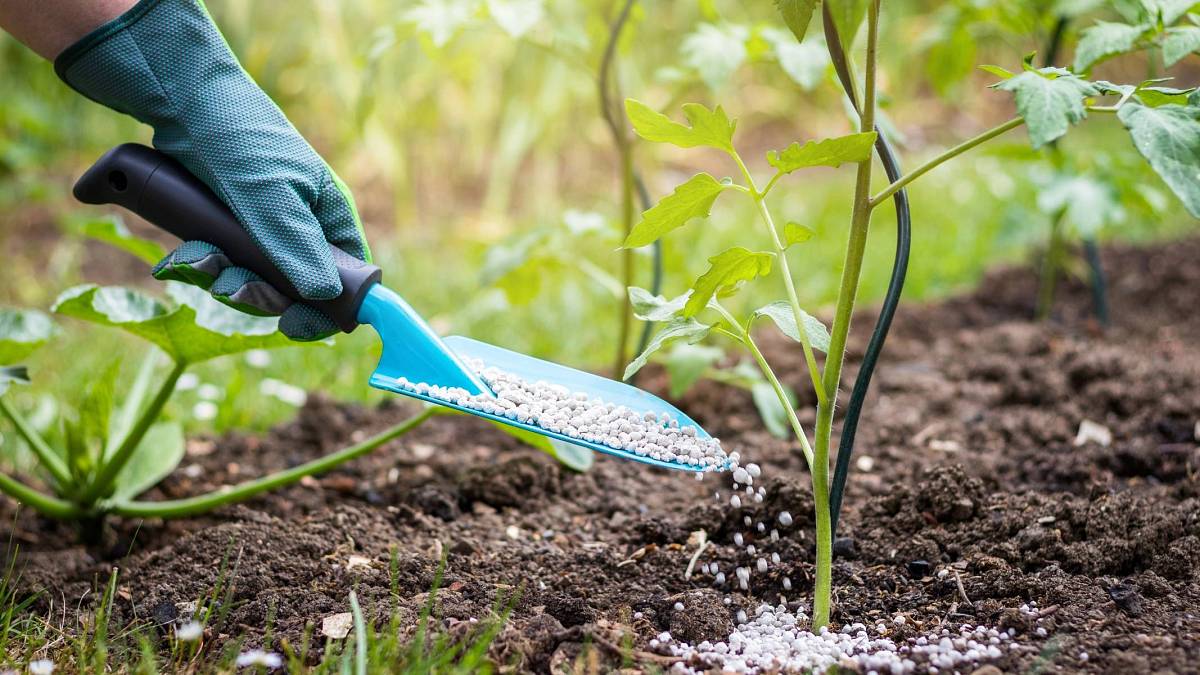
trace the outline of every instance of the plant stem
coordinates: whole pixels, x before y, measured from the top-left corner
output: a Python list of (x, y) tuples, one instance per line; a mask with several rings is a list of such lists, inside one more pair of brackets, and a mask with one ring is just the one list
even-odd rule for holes
[(990, 129), (945, 151), (916, 168), (891, 184), (878, 194), (870, 199), (869, 205), (872, 209), (885, 201), (895, 193), (926, 173), (945, 162), (966, 152), (971, 149), (1024, 124), (1024, 118), (1018, 117)]
[(110, 460), (104, 463), (96, 477), (83, 493), (80, 503), (90, 505), (107, 492), (121, 470), (132, 456), (145, 434), (158, 418), (163, 408), (173, 393), (178, 380), (186, 368), (186, 363), (177, 361), (172, 364), (172, 369), (160, 386), (154, 397), (138, 419)]
[(0, 473), (0, 492), (7, 494), (21, 503), (31, 507), (40, 513), (47, 516), (60, 519), (72, 519), (84, 515), (83, 511), (71, 503), (40, 492), (3, 473)]
[[(812, 626), (817, 629), (828, 625), (831, 603), (832, 533), (829, 498), (829, 456), (833, 419), (850, 325), (856, 298), (871, 215), (870, 189), (873, 157), (858, 164), (855, 193), (850, 232), (823, 380), (827, 400), (818, 404), (812, 472), (817, 552)], [(875, 126), (877, 45), (879, 0), (868, 2), (867, 52), (865, 70), (864, 102), (860, 115), (860, 132), (871, 132)]]
[(12, 408), (4, 398), (0, 396), (0, 410), (12, 423), (21, 437), (25, 440), (37, 457), (42, 466), (49, 472), (59, 487), (64, 489), (71, 484), (71, 477), (66, 465), (59, 456), (16, 410)]
[[(623, 122), (624, 116), (614, 104), (612, 95), (619, 87), (612, 82), (612, 72), (620, 35), (627, 22), (635, 0), (625, 0), (617, 17), (611, 26), (601, 62), (598, 80), (598, 89), (601, 112), (610, 130), (619, 156), (622, 175), (622, 231), (627, 238), (633, 226), (634, 176), (630, 138)], [(628, 295), (624, 294), (619, 301), (618, 341), (613, 368), (613, 378), (621, 380), (628, 358), (628, 345), (632, 324), (632, 307)], [(624, 248), (621, 253), (621, 275), (623, 289), (633, 285), (633, 250)]]
[[(823, 401), (825, 396), (821, 381), (821, 375), (810, 340), (804, 328), (803, 316), (794, 282), (786, 255), (786, 248), (780, 239), (772, 217), (765, 203), (765, 191), (759, 192), (752, 176), (737, 151), (731, 151), (731, 155), (737, 164), (747, 182), (748, 188), (771, 239), (779, 261), (781, 274), (788, 296), (815, 394), (819, 402)], [(786, 408), (791, 409), (790, 403), (785, 403)]]
[(748, 348), (763, 374), (771, 385), (775, 392), (788, 417), (792, 429), (800, 444), (806, 460), (811, 469), (813, 461), (813, 451), (810, 445), (806, 434), (782, 385), (754, 341), (748, 329), (744, 328), (725, 308), (715, 301), (713, 305), (728, 323), (738, 331), (736, 334), (726, 331), (722, 331), (741, 342)]
[(227, 504), (243, 501), (261, 493), (292, 484), (307, 476), (319, 474), (368, 453), (387, 442), (412, 430), (431, 417), (440, 413), (436, 407), (430, 407), (418, 414), (362, 442), (326, 456), (310, 461), (287, 470), (242, 483), (235, 486), (188, 498), (157, 502), (131, 501), (112, 504), (108, 511), (121, 516), (169, 518), (191, 516), (211, 510)]
[(1040, 274), (1037, 303), (1035, 311), (1035, 318), (1039, 321), (1044, 321), (1050, 316), (1053, 306), (1057, 277), (1060, 266), (1063, 246), (1063, 240), (1061, 230), (1066, 211), (1064, 209), (1056, 213), (1052, 221)]

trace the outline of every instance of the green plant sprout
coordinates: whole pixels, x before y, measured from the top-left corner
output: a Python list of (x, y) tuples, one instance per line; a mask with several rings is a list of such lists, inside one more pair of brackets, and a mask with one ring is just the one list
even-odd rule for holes
[[(48, 517), (89, 522), (106, 515), (168, 518), (192, 516), (300, 481), (366, 454), (417, 427), (432, 416), (452, 412), (434, 405), (363, 441), (289, 469), (196, 496), (165, 501), (140, 501), (136, 499), (172, 472), (185, 456), (183, 425), (160, 418), (186, 369), (210, 359), (251, 351), (296, 345), (276, 331), (276, 320), (244, 314), (214, 300), (205, 292), (190, 285), (168, 282), (166, 302), (130, 288), (81, 285), (61, 293), (52, 312), (135, 335), (157, 348), (146, 355), (127, 391), (118, 397), (117, 382), (121, 364), (118, 360), (82, 386), (74, 415), (66, 415), (55, 444), (3, 396), (13, 384), (29, 384), (28, 369), (20, 365), (0, 366), (0, 414), (8, 420), (35, 460), (52, 494), (47, 494), (0, 472), (0, 490)], [(0, 309), (0, 364), (16, 364), (61, 332), (48, 315), (32, 310)], [(157, 244), (132, 236), (119, 220), (82, 224), (80, 231), (150, 262), (163, 254)], [(498, 428), (547, 453), (574, 470), (585, 470), (591, 465), (591, 454), (522, 430), (494, 424)], [(165, 355), (168, 366), (155, 385)]]
[[(1037, 195), (1037, 209), (1049, 219), (1034, 314), (1040, 321), (1049, 318), (1053, 306), (1057, 280), (1061, 273), (1070, 272), (1071, 262), (1067, 255), (1067, 243), (1082, 239), (1092, 281), (1093, 304), (1100, 324), (1107, 326), (1109, 319), (1104, 277), (1095, 240), (1100, 231), (1122, 224), (1127, 212), (1120, 204), (1146, 204), (1153, 213), (1155, 206), (1140, 194), (1144, 186), (1129, 185), (1118, 179), (1118, 173), (1104, 170), (1108, 160), (1103, 155), (1089, 167), (1079, 154), (1066, 152), (1057, 142), (1045, 147), (1045, 158), (1050, 168), (1040, 172), (1042, 186)], [(1200, 48), (1200, 16), (1187, 13), (1188, 4), (1178, 2), (1117, 5), (1122, 22), (1098, 21), (1083, 31), (1075, 53), (1073, 71), (1085, 75), (1102, 62), (1137, 52), (1145, 53), (1147, 72), (1139, 94), (1144, 98), (1177, 95), (1182, 91), (1159, 85), (1171, 80), (1160, 76), (1164, 68), (1169, 68)], [(1054, 65), (1068, 25), (1090, 6), (1061, 6), (1043, 58), (1045, 66)]]
[[(822, 7), (827, 46), (842, 86), (858, 114), (858, 131), (838, 137), (794, 143), (765, 157), (774, 174), (761, 186), (733, 143), (736, 123), (722, 108), (690, 103), (682, 107), (688, 123), (683, 125), (632, 98), (625, 105), (635, 133), (645, 140), (688, 148), (704, 147), (721, 151), (732, 160), (737, 178), (720, 178), (698, 172), (644, 213), (623, 244), (629, 248), (646, 246), (692, 221), (708, 217), (716, 200), (726, 193), (737, 193), (754, 201), (769, 251), (735, 246), (708, 258), (709, 268), (680, 296), (670, 299), (631, 287), (629, 296), (639, 318), (666, 324), (626, 369), (626, 377), (640, 369), (654, 352), (673, 342), (695, 343), (719, 335), (746, 349), (775, 393), (811, 471), (816, 529), (816, 569), (812, 617), (814, 630), (826, 626), (830, 619), (832, 548), (829, 459), (835, 409), (872, 212), (917, 179), (941, 165), (1013, 129), (1025, 126), (1034, 149), (1059, 139), (1091, 113), (1115, 115), (1130, 132), (1135, 146), (1194, 215), (1200, 215), (1200, 184), (1193, 179), (1200, 166), (1200, 97), (1194, 89), (1164, 91), (1153, 83), (1125, 86), (1092, 82), (1065, 68), (1035, 68), (1027, 58), (1020, 74), (990, 66), (984, 69), (1002, 78), (993, 88), (1014, 94), (1018, 116), (942, 152), (875, 192), (872, 183), (874, 149), (878, 139), (876, 122), (879, 1), (827, 0)], [(767, 197), (793, 172), (812, 167), (839, 167), (845, 163), (857, 166), (848, 241), (833, 322), (829, 328), (803, 310), (788, 255), (812, 235), (810, 229), (794, 222), (777, 223)], [(786, 391), (754, 339), (753, 326), (763, 316), (800, 347), (817, 402), (815, 427), (811, 442)], [(756, 309), (746, 318), (737, 318), (721, 301), (750, 282), (770, 276), (776, 268), (786, 299)], [(778, 1), (786, 26), (802, 42), (818, 4), (812, 0)], [(857, 76), (849, 46), (866, 23), (862, 79)], [(1111, 105), (1098, 105), (1099, 99), (1117, 97)], [(817, 362), (817, 351), (826, 353), (823, 364)]]

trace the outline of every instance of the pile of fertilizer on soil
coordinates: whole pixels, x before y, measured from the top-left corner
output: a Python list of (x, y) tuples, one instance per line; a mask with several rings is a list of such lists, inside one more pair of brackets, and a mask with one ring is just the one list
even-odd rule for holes
[(754, 619), (741, 623), (726, 640), (713, 643), (707, 641), (694, 645), (675, 641), (667, 631), (650, 643), (663, 654), (680, 658), (671, 671), (690, 674), (712, 671), (741, 673), (784, 672), (823, 673), (832, 668), (846, 668), (855, 672), (900, 675), (915, 673), (937, 673), (1001, 658), (1007, 650), (1020, 648), (1009, 632), (964, 623), (955, 634), (948, 629), (898, 642), (886, 636), (888, 628), (882, 624), (874, 626), (874, 638), (869, 628), (861, 623), (848, 625), (836, 632), (824, 629), (815, 634), (800, 627), (808, 617), (791, 613), (785, 605), (775, 606), (759, 605)]

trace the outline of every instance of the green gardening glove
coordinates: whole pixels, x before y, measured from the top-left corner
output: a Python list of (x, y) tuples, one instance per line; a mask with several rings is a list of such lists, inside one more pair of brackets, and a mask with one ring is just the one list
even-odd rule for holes
[[(223, 200), (262, 250), (306, 300), (335, 299), (343, 287), (328, 247), (330, 243), (367, 262), (371, 256), (352, 197), (343, 183), (243, 69), (199, 0), (142, 0), (123, 15), (91, 33), (56, 57), (55, 70), (67, 84), (91, 99), (154, 127), (153, 146), (179, 161)], [(280, 316), (279, 330), (295, 340), (317, 340), (339, 330), (330, 318), (306, 305), (295, 303), (247, 269), (233, 266), (220, 250), (202, 241), (184, 242), (153, 269), (155, 278), (185, 281), (208, 289), (217, 299), (249, 313)]]

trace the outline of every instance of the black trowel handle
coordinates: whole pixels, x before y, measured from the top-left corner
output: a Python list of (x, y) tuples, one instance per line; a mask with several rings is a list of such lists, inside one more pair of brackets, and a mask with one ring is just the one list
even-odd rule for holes
[(304, 300), (294, 286), (268, 259), (226, 205), (202, 182), (176, 161), (149, 147), (130, 143), (112, 148), (80, 177), (73, 189), (74, 197), (87, 204), (115, 204), (132, 211), (156, 226), (185, 241), (203, 241), (220, 248), (234, 264), (251, 270), (288, 297), (317, 309), (335, 321), (342, 330), (350, 333), (358, 324), (358, 311), (367, 291), (381, 276), (381, 270), (350, 255), (330, 244), (330, 249), (341, 277), (343, 292), (339, 297), (324, 301)]

